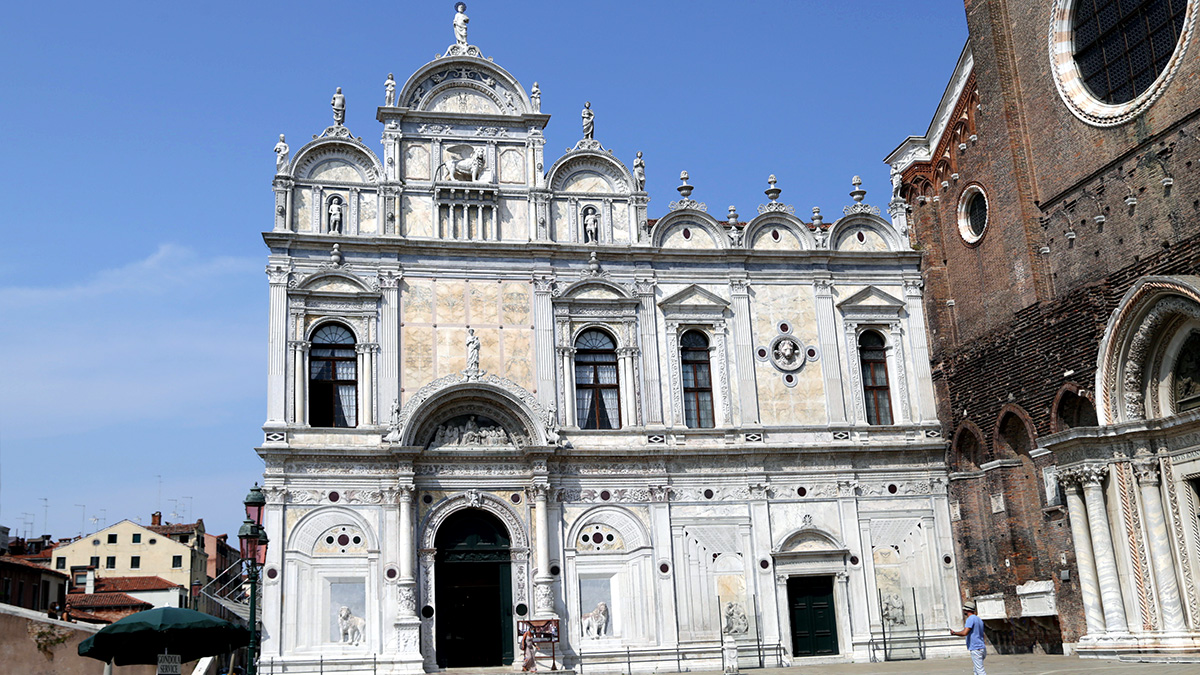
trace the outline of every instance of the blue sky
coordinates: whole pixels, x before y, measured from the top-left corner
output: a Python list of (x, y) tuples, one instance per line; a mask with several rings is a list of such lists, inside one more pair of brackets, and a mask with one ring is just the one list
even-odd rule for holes
[[(0, 120), (9, 131), (0, 163), (4, 248), (0, 261), (0, 347), (7, 356), (0, 377), (0, 524), (65, 537), (161, 509), (171, 521), (203, 517), (210, 532), (237, 532), (245, 490), (262, 474), (255, 452), (265, 414), (267, 288), (261, 231), (271, 226), (275, 140), (285, 132), (294, 151), (332, 121), (328, 99), (339, 85), (347, 96), (347, 127), (377, 149), (381, 128), (374, 118), (388, 71), (402, 84), (407, 76), (452, 42), (453, 2), (14, 3), (0, 28)], [(528, 87), (538, 80), (549, 121), (547, 161), (580, 138), (579, 109), (589, 99), (596, 114), (596, 138), (628, 164), (644, 151), (653, 218), (666, 212), (681, 170), (688, 170), (698, 199), (720, 218), (734, 204), (745, 221), (754, 215), (772, 172), (798, 215), (841, 213), (854, 174), (861, 174), (869, 203), (884, 205), (890, 190), (884, 156), (908, 135), (924, 133), (967, 36), (962, 0), (598, 3), (469, 1), (470, 41)]]

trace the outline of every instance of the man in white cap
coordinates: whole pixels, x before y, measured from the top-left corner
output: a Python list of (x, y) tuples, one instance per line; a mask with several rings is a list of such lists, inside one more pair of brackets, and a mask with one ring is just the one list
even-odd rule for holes
[(967, 637), (966, 644), (973, 663), (974, 675), (985, 675), (984, 662), (986, 651), (984, 640), (984, 626), (982, 620), (976, 615), (976, 603), (972, 601), (965, 601), (962, 608), (965, 615), (964, 628), (960, 631), (950, 630), (951, 635)]

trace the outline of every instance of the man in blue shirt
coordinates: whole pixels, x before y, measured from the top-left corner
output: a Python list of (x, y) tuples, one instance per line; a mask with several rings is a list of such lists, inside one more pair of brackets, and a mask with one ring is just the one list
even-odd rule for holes
[(984, 640), (984, 626), (982, 620), (976, 615), (976, 605), (974, 601), (966, 601), (963, 605), (963, 611), (966, 617), (962, 631), (950, 631), (952, 635), (967, 637), (966, 644), (972, 659), (974, 671), (974, 675), (985, 675), (984, 662), (986, 651)]

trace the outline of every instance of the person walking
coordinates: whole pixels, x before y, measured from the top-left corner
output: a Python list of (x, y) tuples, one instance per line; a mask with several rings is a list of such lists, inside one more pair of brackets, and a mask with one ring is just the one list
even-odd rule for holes
[(984, 639), (984, 626), (982, 621), (976, 613), (976, 603), (972, 601), (966, 601), (962, 608), (965, 615), (964, 628), (960, 631), (950, 630), (951, 635), (966, 637), (966, 646), (972, 659), (974, 675), (986, 675), (984, 660), (986, 656), (986, 649)]

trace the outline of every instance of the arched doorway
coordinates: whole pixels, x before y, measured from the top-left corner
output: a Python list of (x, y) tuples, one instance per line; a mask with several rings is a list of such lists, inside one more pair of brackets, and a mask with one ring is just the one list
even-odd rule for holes
[(479, 667), (509, 665), (513, 662), (513, 617), (510, 564), (510, 536), (500, 520), (484, 510), (467, 508), (450, 515), (437, 530), (435, 568), (437, 608), (437, 662), (440, 667)]

